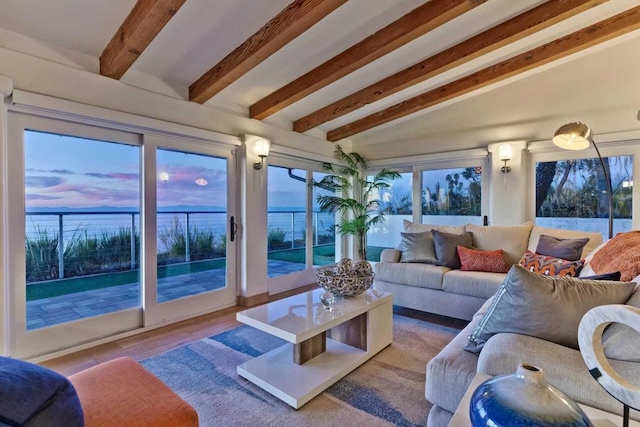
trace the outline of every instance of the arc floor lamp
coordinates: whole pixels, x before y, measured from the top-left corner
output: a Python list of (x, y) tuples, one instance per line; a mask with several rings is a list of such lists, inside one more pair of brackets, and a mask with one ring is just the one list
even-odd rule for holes
[(608, 237), (610, 240), (613, 236), (613, 195), (610, 175), (598, 148), (593, 138), (593, 134), (591, 128), (585, 124), (580, 122), (573, 122), (561, 126), (555, 133), (552, 140), (555, 145), (561, 148), (571, 150), (582, 150), (587, 148), (593, 143), (600, 162), (606, 182), (608, 198)]

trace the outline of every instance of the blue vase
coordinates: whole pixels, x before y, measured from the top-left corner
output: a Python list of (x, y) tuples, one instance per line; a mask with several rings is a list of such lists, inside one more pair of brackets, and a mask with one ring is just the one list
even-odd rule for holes
[(498, 376), (483, 382), (473, 393), (470, 403), (470, 419), (473, 427), (484, 427), (535, 426), (539, 427), (550, 426), (563, 426), (567, 427), (594, 426), (581, 408), (561, 391), (548, 384), (544, 378), (544, 373), (538, 368), (525, 364), (519, 364), (515, 374)]

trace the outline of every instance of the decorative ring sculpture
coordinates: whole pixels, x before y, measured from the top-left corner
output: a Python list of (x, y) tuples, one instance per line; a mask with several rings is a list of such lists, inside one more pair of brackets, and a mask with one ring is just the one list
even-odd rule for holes
[(629, 326), (640, 334), (640, 309), (627, 305), (605, 305), (591, 309), (582, 319), (579, 326), (578, 338), (581, 354), (591, 374), (607, 392), (625, 405), (635, 409), (640, 408), (640, 388), (621, 377), (612, 367), (606, 358), (602, 344), (602, 335), (605, 328), (612, 323), (619, 323)]

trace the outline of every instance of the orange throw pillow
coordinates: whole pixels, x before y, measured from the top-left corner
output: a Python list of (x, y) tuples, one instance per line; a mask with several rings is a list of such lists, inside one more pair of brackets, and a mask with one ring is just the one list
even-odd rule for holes
[(631, 231), (629, 232), (619, 233), (597, 252), (592, 257), (590, 264), (596, 274), (602, 274), (617, 271), (621, 271), (621, 281), (630, 281), (640, 274), (640, 231)]
[(544, 255), (537, 254), (527, 250), (519, 262), (519, 265), (536, 274), (551, 276), (560, 276), (577, 277), (584, 264), (584, 260), (574, 261), (569, 261), (562, 259)]
[(467, 271), (477, 271), (501, 273), (508, 273), (509, 268), (505, 262), (502, 249), (490, 251), (485, 251), (467, 248), (458, 245), (457, 249), (461, 264), (460, 270)]

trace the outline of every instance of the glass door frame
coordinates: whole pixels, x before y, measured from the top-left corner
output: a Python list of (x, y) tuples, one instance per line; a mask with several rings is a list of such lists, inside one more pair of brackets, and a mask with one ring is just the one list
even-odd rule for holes
[(233, 215), (238, 223), (237, 208), (237, 157), (235, 148), (223, 148), (204, 143), (198, 143), (164, 136), (144, 135), (143, 140), (142, 158), (144, 182), (143, 192), (142, 221), (141, 227), (143, 246), (142, 258), (146, 267), (142, 270), (143, 294), (142, 300), (143, 312), (143, 327), (172, 322), (236, 305), (237, 293), (237, 258), (238, 238), (233, 241), (227, 239), (226, 252), (226, 287), (161, 303), (157, 302), (157, 186), (158, 179), (157, 164), (157, 149), (166, 149), (226, 159), (227, 163), (227, 206), (226, 235), (230, 236), (230, 219)]
[(103, 128), (14, 112), (9, 112), (8, 141), (6, 165), (7, 169), (5, 178), (12, 184), (7, 187), (7, 232), (7, 247), (11, 248), (11, 254), (8, 258), (8, 316), (8, 351), (11, 356), (21, 358), (29, 357), (81, 344), (121, 332), (135, 329), (142, 326), (141, 306), (93, 317), (87, 318), (39, 329), (27, 330), (26, 320), (25, 233), (25, 131), (30, 130), (67, 135), (87, 139), (91, 139), (140, 146), (140, 134)]

